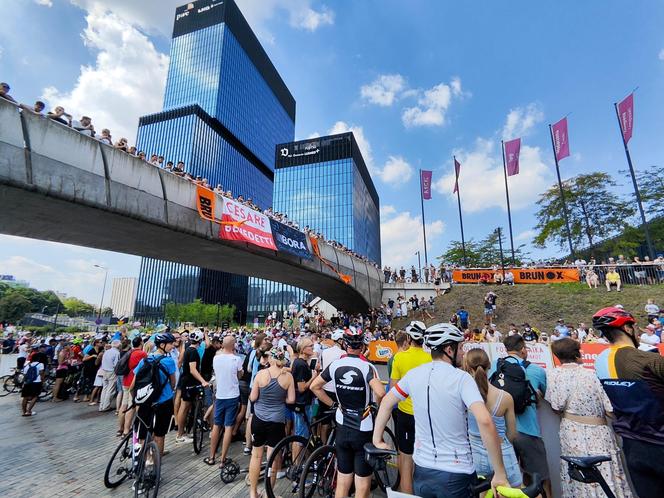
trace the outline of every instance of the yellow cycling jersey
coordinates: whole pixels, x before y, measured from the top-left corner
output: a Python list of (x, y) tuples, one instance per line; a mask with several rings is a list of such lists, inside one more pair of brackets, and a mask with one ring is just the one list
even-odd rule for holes
[[(395, 383), (404, 377), (408, 371), (418, 366), (432, 361), (430, 353), (424, 351), (421, 347), (411, 346), (408, 350), (397, 353), (394, 357), (392, 367), (391, 378)], [(398, 403), (398, 409), (405, 413), (412, 415), (414, 414), (412, 400), (408, 398)]]

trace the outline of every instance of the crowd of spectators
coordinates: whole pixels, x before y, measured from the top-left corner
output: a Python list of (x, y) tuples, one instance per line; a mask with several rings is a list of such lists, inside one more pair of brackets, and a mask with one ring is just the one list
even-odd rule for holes
[(193, 183), (209, 189), (221, 196), (232, 199), (252, 209), (263, 213), (269, 217), (298, 230), (354, 257), (372, 265), (378, 269), (380, 268), (378, 264), (350, 249), (340, 242), (327, 239), (322, 232), (307, 226), (300, 228), (299, 224), (291, 219), (285, 214), (274, 211), (271, 207), (263, 208), (254, 203), (252, 198), (239, 194), (235, 196), (233, 192), (220, 184), (212, 186), (207, 178), (186, 171), (185, 162), (181, 160), (176, 161), (166, 161), (163, 155), (153, 153), (148, 154), (134, 146), (130, 146), (127, 138), (122, 137), (114, 141), (110, 130), (106, 128), (97, 133), (90, 117), (84, 115), (78, 120), (74, 120), (71, 114), (67, 113), (62, 106), (58, 106), (44, 115), (45, 107), (44, 101), (37, 101), (32, 105), (20, 104), (9, 94), (10, 86), (2, 81), (0, 85), (0, 98), (14, 103), (22, 109), (45, 117), (75, 130), (102, 143), (131, 155)]

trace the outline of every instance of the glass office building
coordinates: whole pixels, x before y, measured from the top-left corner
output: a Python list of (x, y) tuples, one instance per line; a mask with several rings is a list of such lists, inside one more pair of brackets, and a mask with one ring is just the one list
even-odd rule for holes
[[(381, 261), (379, 199), (372, 180), (352, 132), (302, 141), (279, 144), (276, 149), (276, 164), (274, 186), (274, 210), (285, 213), (302, 228), (307, 226), (331, 240), (335, 240), (380, 265)], [(255, 279), (250, 279), (250, 293), (248, 309), (249, 318), (265, 316), (268, 312), (286, 309), (291, 300), (298, 302), (309, 300), (306, 291), (274, 282)]]
[[(294, 139), (295, 102), (291, 94), (233, 0), (199, 0), (182, 6), (176, 9), (163, 111), (140, 118), (137, 142), (139, 150), (164, 156), (166, 161), (183, 161), (188, 172), (208, 179), (212, 185), (221, 184), (225, 189), (252, 199), (260, 207), (272, 206), (275, 161), (274, 148), (276, 144)], [(198, 298), (209, 303), (234, 304), (240, 312), (238, 319), (244, 319), (247, 306), (248, 278), (171, 262), (142, 258), (136, 306), (136, 318), (150, 320), (161, 318), (165, 302), (188, 302)]]

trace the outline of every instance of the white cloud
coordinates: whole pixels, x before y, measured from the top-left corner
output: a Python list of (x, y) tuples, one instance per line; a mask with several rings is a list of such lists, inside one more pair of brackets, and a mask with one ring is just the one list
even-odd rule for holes
[(349, 131), (353, 132), (356, 141), (359, 147), (366, 165), (370, 172), (371, 173), (375, 173), (373, 154), (371, 145), (366, 137), (365, 138), (363, 127), (354, 125), (350, 125), (343, 121), (337, 121), (328, 132), (329, 135), (344, 133)]
[(512, 110), (508, 113), (502, 133), (503, 140), (509, 140), (525, 136), (529, 134), (533, 127), (543, 121), (544, 115), (539, 106), (535, 103), (531, 103), (524, 107), (518, 107)]
[(297, 9), (291, 10), (290, 15), (290, 22), (293, 27), (307, 30), (313, 32), (323, 25), (330, 25), (334, 24), (334, 12), (325, 6), (322, 7), (320, 11), (316, 11), (304, 3)]
[[(423, 251), (423, 237), (421, 220), (420, 216), (411, 216), (410, 212), (406, 211), (381, 221), (381, 238), (382, 260), (385, 265), (393, 267), (398, 267), (412, 262), (416, 251)], [(434, 241), (444, 232), (445, 226), (442, 220), (435, 220), (426, 224), (427, 241), (429, 245)]]
[(394, 206), (390, 205), (381, 205), (380, 209), (380, 213), (381, 217), (387, 217), (395, 213), (396, 213), (396, 209)]
[(659, 60), (664, 60), (664, 49), (661, 49), (658, 55)]
[(530, 229), (525, 231), (524, 231), (516, 235), (514, 239), (517, 241), (529, 241), (533, 239), (537, 234), (538, 232), (534, 230)]
[(86, 16), (87, 25), (83, 33), (83, 40), (86, 46), (97, 53), (94, 66), (83, 66), (74, 88), (68, 92), (62, 92), (52, 86), (44, 89), (44, 97), (52, 106), (61, 105), (77, 118), (84, 114), (91, 116), (97, 129), (109, 128), (115, 139), (126, 137), (130, 142), (134, 141), (139, 116), (161, 110), (163, 93), (168, 64), (168, 57), (158, 52), (152, 42), (135, 27), (117, 15), (100, 9), (95, 9)]
[(40, 5), (48, 7), (52, 7), (53, 3), (52, 4), (52, 0), (35, 0), (35, 4), (36, 2), (39, 6)]
[(442, 126), (445, 122), (446, 115), (453, 98), (459, 98), (463, 96), (463, 92), (461, 86), (461, 82), (459, 78), (453, 78), (449, 84), (441, 83), (425, 91), (419, 99), (417, 106), (405, 108), (402, 113), (402, 121), (406, 127), (423, 126)]
[(407, 182), (413, 176), (413, 168), (402, 156), (389, 156), (383, 168), (377, 171), (378, 174), (383, 182), (390, 184), (398, 185)]
[[(461, 165), (459, 182), (463, 212), (472, 213), (496, 208), (506, 210), (502, 158), (499, 140), (478, 138), (471, 150), (456, 150), (455, 154)], [(544, 162), (540, 148), (522, 144), (520, 156), (520, 174), (509, 177), (510, 201), (512, 210), (518, 210), (526, 207), (531, 208), (541, 192), (549, 186), (552, 180), (551, 170)], [(451, 197), (454, 183), (453, 167), (449, 165), (448, 174), (433, 183), (434, 190)]]
[(386, 107), (392, 105), (398, 97), (398, 94), (406, 88), (406, 80), (399, 74), (388, 74), (378, 76), (371, 84), (363, 85), (360, 90), (361, 97), (367, 100), (371, 103)]

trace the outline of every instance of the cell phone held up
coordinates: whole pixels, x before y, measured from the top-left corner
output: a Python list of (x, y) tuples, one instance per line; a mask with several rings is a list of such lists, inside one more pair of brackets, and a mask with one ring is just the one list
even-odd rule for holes
[(315, 358), (311, 358), (310, 361), (309, 365), (311, 370), (313, 371), (316, 370), (317, 362), (318, 359), (314, 357)]

